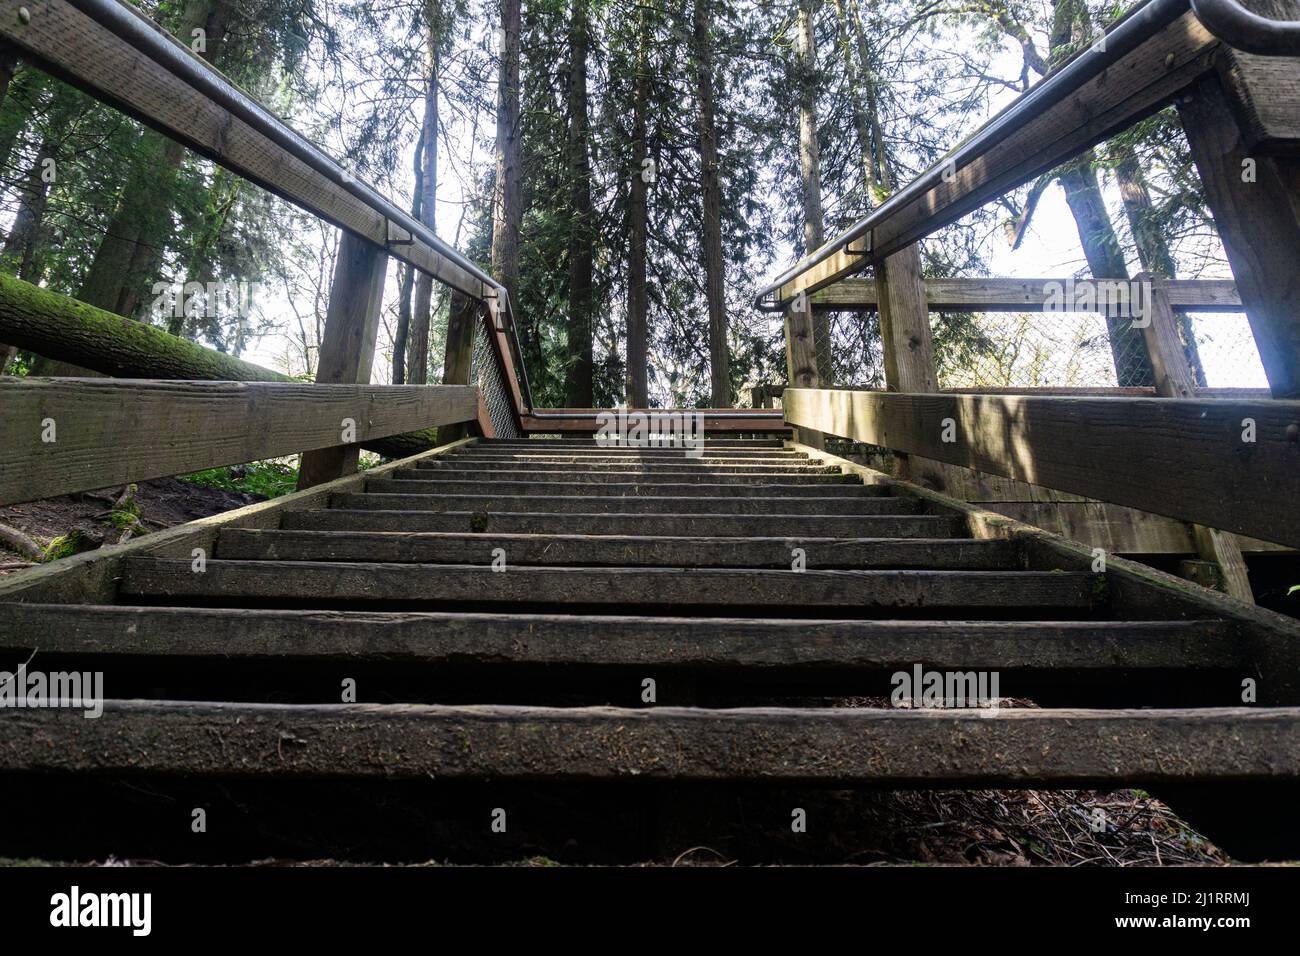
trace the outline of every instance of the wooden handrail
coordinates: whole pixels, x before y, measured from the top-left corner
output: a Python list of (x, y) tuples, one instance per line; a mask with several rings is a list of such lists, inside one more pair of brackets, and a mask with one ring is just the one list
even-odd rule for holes
[(1300, 402), (1146, 398), (1084, 398), (895, 393), (788, 388), (782, 397), (785, 417), (790, 424), (956, 465), (1288, 545), (1300, 546), (1300, 470)]
[(0, 0), (0, 35), (24, 51), (24, 56), (97, 98), (119, 108), (210, 159), (325, 220), (347, 229), (452, 287), (481, 301), (497, 287), (491, 277), (291, 128), (135, 8), (118, 0), (46, 0), (38, 4)]
[(349, 446), (441, 425), (476, 421), (479, 409), (477, 388), (466, 386), (388, 386), (91, 379), (15, 379), (2, 384), (4, 415), (0, 419), (0, 444), (7, 452), (0, 464), (0, 505), (338, 446)]
[(1169, 101), (1213, 67), (1213, 54), (1220, 44), (1189, 9), (1188, 0), (1149, 0), (1133, 9), (1107, 31), (1103, 40), (1079, 53), (1017, 99), (923, 173), (863, 219), (799, 261), (757, 294), (756, 304), (778, 312), (801, 292), (811, 293), (886, 258), (1135, 123)]

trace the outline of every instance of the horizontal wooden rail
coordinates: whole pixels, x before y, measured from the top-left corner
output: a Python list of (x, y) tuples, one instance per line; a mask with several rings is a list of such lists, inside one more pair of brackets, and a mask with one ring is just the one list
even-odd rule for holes
[[(740, 414), (732, 410), (704, 409), (651, 409), (638, 411), (652, 416), (701, 414), (703, 418), (703, 430), (712, 433), (728, 432), (732, 433), (779, 432), (788, 430), (780, 411), (742, 410)], [(534, 409), (536, 414), (526, 414), (521, 417), (522, 428), (527, 432), (536, 434), (567, 433), (590, 434), (601, 428), (599, 416), (621, 411), (626, 414), (636, 414), (638, 410), (583, 409), (575, 408)]]
[(782, 399), (787, 423), (1047, 487), (1293, 546), (1300, 545), (1300, 402), (1141, 398), (1085, 398), (916, 394), (786, 388)]
[(115, 485), (399, 435), (439, 425), (476, 421), (479, 406), (477, 389), (469, 386), (388, 386), (128, 380), (24, 378), (0, 383), (0, 444), (7, 452), (0, 464), (0, 505)]
[[(1009, 311), (1100, 312), (1099, 303), (1113, 302), (1123, 315), (1127, 312), (1132, 286), (1128, 280), (1078, 280), (1069, 278), (934, 278), (925, 280), (926, 301), (931, 311)], [(1233, 280), (1174, 280), (1163, 283), (1172, 308), (1178, 311), (1205, 312), (1241, 312), (1243, 307)], [(810, 296), (812, 307), (818, 310), (876, 310), (878, 306), (877, 283), (872, 279), (845, 279)]]

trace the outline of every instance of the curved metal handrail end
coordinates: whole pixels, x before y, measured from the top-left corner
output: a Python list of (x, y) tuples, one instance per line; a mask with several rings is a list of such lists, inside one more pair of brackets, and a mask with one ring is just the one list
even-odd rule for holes
[(1257, 55), (1272, 56), (1300, 56), (1300, 21), (1284, 21), (1258, 15), (1248, 10), (1235, 0), (1190, 0), (1191, 9), (1209, 32), (1232, 48)]

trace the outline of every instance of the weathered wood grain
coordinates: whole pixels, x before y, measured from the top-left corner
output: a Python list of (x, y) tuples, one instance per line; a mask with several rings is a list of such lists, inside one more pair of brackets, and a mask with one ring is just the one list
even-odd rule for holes
[(35, 646), (50, 654), (193, 658), (214, 655), (260, 661), (324, 658), (396, 663), (510, 663), (540, 665), (621, 665), (733, 667), (774, 669), (911, 667), (917, 661), (968, 669), (1065, 669), (1103, 673), (1174, 669), (1223, 669), (1244, 664), (1250, 654), (1223, 621), (884, 621), (642, 616), (242, 609), (0, 604), (0, 653), (25, 659)]
[(609, 496), (589, 493), (571, 496), (544, 495), (430, 494), (388, 492), (379, 488), (371, 490), (368, 485), (366, 493), (338, 495), (333, 499), (335, 507), (363, 509), (444, 512), (516, 512), (562, 514), (602, 514), (606, 513), (680, 515), (708, 514), (797, 515), (853, 515), (918, 514), (926, 510), (917, 499), (905, 497), (750, 497), (738, 496), (704, 497)]
[(545, 779), (739, 780), (910, 785), (1047, 786), (1150, 786), (1212, 779), (1279, 782), (1300, 778), (1300, 708), (1220, 708), (1193, 710), (1081, 710), (1015, 709), (901, 712), (896, 710), (531, 708), (506, 706), (173, 704), (129, 701), (107, 703), (103, 719), (87, 720), (69, 710), (16, 710), (6, 716), (6, 734), (0, 738), (0, 769), (8, 771), (222, 774), (232, 776)]
[(1179, 105), (1179, 113), (1215, 224), (1237, 282), (1258, 351), (1275, 399), (1300, 399), (1300, 325), (1295, 316), (1296, 302), (1300, 300), (1300, 160), (1293, 156), (1252, 155), (1218, 79), (1206, 78)]
[[(368, 385), (370, 381), (381, 305), (386, 275), (387, 257), (382, 250), (344, 230), (337, 251), (315, 378), (317, 384), (351, 384)], [(304, 452), (299, 463), (298, 488), (304, 489), (336, 479), (357, 469), (360, 449), (353, 445), (341, 445)]]
[(764, 536), (768, 535), (826, 537), (964, 537), (966, 526), (963, 518), (940, 515), (890, 515), (868, 516), (701, 514), (680, 515), (626, 514), (507, 513), (353, 510), (333, 508), (289, 513), (284, 516), (284, 527), (303, 530), (411, 531), (449, 532), (486, 531), (505, 533), (546, 533), (650, 535)]
[[(1300, 424), (1300, 402), (1246, 402), (1166, 399), (1091, 399), (950, 395), (917, 395), (819, 390), (787, 389), (784, 400), (786, 419), (830, 433), (1050, 487), (1293, 546), (1300, 543), (1300, 512), (1281, 503), (1300, 500), (1300, 443), (1288, 437)], [(1243, 441), (1247, 420), (1254, 421), (1254, 441)]]
[(609, 606), (726, 606), (782, 608), (787, 615), (827, 607), (899, 608), (1049, 608), (1087, 610), (1098, 604), (1093, 575), (1074, 573), (979, 571), (808, 571), (747, 569), (599, 568), (508, 567), (496, 572), (488, 566), (209, 560), (203, 573), (194, 573), (190, 562), (134, 557), (125, 562), (120, 590), (124, 598), (268, 598), (309, 606), (320, 601), (496, 602), (506, 604), (570, 603)]
[(339, 444), (347, 418), (355, 423), (355, 442), (405, 433), (443, 423), (472, 420), (477, 410), (476, 389), (463, 386), (428, 386), (424, 387), (85, 379), (37, 379), (31, 377), (0, 382), (0, 400), (6, 412), (0, 420), (0, 446), (8, 450), (0, 466), (0, 502), (13, 503), (285, 455)]
[(769, 497), (870, 497), (879, 495), (873, 486), (840, 482), (829, 485), (786, 484), (776, 475), (770, 483), (733, 485), (724, 481), (700, 482), (629, 481), (593, 483), (556, 481), (507, 481), (480, 476), (476, 479), (429, 480), (427, 475), (416, 478), (406, 475), (391, 479), (378, 479), (367, 484), (367, 491), (386, 493), (473, 495), (552, 495), (567, 496), (597, 494), (603, 497)]
[(489, 563), (499, 548), (511, 563), (526, 565), (792, 568), (796, 549), (802, 549), (807, 568), (844, 569), (924, 568), (954, 570), (1003, 570), (1019, 568), (1017, 550), (1008, 541), (959, 539), (848, 539), (793, 537), (733, 537), (540, 534), (300, 531), (230, 529), (220, 535), (215, 557), (226, 560), (326, 561), (429, 563)]

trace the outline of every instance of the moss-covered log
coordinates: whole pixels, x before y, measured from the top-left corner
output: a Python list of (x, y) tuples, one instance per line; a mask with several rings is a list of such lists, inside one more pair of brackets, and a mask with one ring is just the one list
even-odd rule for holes
[[(115, 377), (187, 380), (289, 382), (293, 378), (170, 334), (156, 327), (141, 323), (0, 273), (0, 341), (55, 359)], [(429, 429), (363, 444), (366, 449), (391, 458), (405, 457), (436, 446), (436, 430)]]

